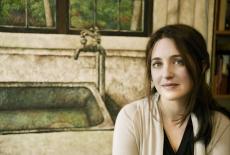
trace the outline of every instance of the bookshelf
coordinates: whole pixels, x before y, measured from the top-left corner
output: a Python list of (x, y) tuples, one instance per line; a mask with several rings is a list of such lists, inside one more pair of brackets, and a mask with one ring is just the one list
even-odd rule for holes
[[(211, 70), (212, 68), (211, 74), (212, 90), (216, 99), (221, 102), (225, 102), (226, 103), (230, 101), (230, 0), (216, 0), (215, 11), (214, 25), (213, 48), (212, 62), (213, 64)], [(230, 106), (230, 103), (227, 105)]]

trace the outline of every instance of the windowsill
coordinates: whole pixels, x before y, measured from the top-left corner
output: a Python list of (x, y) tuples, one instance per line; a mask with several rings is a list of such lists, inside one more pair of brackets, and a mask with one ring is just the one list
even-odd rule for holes
[[(40, 49), (65, 49), (69, 50), (78, 48), (81, 46), (80, 41), (80, 36), (78, 35), (72, 35), (50, 34), (42, 34), (20, 33), (12, 33), (0, 32), (0, 47), (11, 48), (19, 48)], [(138, 51), (143, 51), (145, 50), (148, 39), (148, 37), (139, 37), (119, 36), (102, 36), (102, 46), (107, 50), (113, 50)]]

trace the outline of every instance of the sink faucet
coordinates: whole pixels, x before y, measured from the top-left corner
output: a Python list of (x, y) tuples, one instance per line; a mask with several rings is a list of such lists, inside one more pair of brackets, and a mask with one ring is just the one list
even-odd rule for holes
[[(97, 53), (98, 51), (99, 57), (97, 54), (97, 61), (98, 77), (98, 81), (97, 85), (101, 96), (102, 96), (103, 100), (105, 97), (105, 58), (106, 54), (105, 50), (101, 45), (101, 37), (99, 33), (98, 34), (99, 29), (97, 27), (93, 27), (88, 30), (85, 29), (80, 32), (80, 36), (81, 38), (80, 42), (82, 46), (82, 47), (76, 50), (74, 54), (74, 59), (76, 60), (78, 59), (81, 52), (88, 52)], [(90, 38), (89, 43), (87, 39), (87, 38)]]

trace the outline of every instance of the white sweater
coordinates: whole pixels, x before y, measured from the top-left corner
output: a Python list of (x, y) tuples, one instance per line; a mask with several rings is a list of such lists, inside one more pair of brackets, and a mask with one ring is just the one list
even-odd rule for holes
[[(160, 116), (159, 110), (157, 105), (159, 96), (156, 96), (153, 102), (154, 106), (153, 105), (150, 111), (147, 98), (133, 102), (134, 103), (129, 104), (122, 108), (117, 117), (114, 131), (113, 144), (113, 149), (112, 151), (113, 155), (163, 155), (164, 135), (162, 122)], [(203, 142), (199, 141), (194, 144), (194, 155), (230, 155), (230, 120), (225, 116), (219, 112), (215, 112), (213, 120), (213, 131), (211, 140), (209, 144), (206, 149)], [(194, 135), (196, 135), (198, 131), (198, 121), (195, 115), (191, 114)]]

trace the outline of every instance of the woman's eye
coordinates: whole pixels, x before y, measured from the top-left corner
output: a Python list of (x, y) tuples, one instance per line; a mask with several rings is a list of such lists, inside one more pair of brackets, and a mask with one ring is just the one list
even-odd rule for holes
[(154, 68), (157, 68), (161, 66), (161, 63), (160, 62), (156, 62), (152, 64), (153, 69)]
[(177, 59), (179, 60), (175, 60), (174, 64), (183, 65), (185, 64), (183, 60), (184, 59)]

